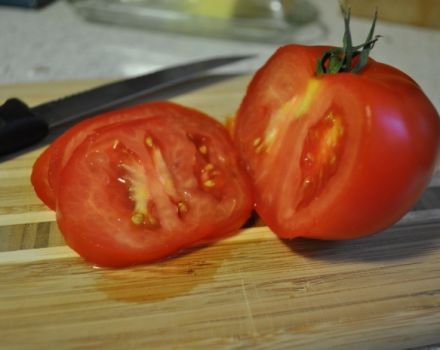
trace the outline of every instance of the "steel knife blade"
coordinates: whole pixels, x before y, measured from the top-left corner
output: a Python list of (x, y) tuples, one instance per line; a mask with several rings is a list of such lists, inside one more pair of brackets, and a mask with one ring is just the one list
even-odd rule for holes
[(84, 118), (119, 106), (140, 97), (145, 96), (188, 80), (195, 77), (201, 73), (217, 67), (253, 57), (252, 55), (218, 57), (171, 67), (143, 75), (107, 84), (30, 108), (18, 98), (9, 98), (0, 108), (0, 156), (14, 154), (40, 142), (47, 138), (49, 134), (65, 125), (69, 125)]

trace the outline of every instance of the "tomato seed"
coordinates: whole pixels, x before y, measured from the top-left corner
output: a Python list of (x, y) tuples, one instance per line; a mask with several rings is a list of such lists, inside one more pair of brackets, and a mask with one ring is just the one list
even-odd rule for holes
[(203, 170), (203, 171), (207, 171), (208, 172), (214, 169), (214, 165), (211, 163), (207, 163), (209, 164), (206, 164)]
[(182, 201), (181, 201), (177, 203), (177, 207), (179, 216), (181, 217), (188, 212), (188, 207), (186, 203)]
[(308, 186), (312, 185), (313, 181), (312, 178), (308, 177), (306, 177), (303, 181), (303, 187), (310, 187)]
[(199, 152), (203, 155), (206, 155), (208, 152), (207, 146), (206, 145), (202, 145), (198, 148)]
[(143, 214), (139, 212), (136, 212), (132, 215), (131, 220), (135, 225), (139, 225), (143, 223), (144, 219), (144, 215)]
[(154, 144), (153, 145), (153, 140), (151, 136), (148, 136), (147, 138), (146, 136), (145, 143), (147, 146), (152, 148)]
[(146, 220), (149, 225), (154, 226), (158, 225), (158, 221), (154, 216), (150, 215), (147, 214), (146, 219)]
[(205, 187), (211, 188), (215, 186), (215, 182), (211, 179), (204, 181), (203, 184)]

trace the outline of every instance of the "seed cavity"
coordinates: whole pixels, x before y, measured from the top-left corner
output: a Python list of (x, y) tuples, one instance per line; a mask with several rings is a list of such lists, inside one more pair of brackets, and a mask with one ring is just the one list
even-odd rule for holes
[(132, 223), (136, 225), (145, 224), (151, 226), (157, 226), (160, 224), (154, 214), (154, 203), (148, 187), (148, 181), (143, 168), (139, 163), (134, 162), (129, 164), (123, 163), (119, 166), (127, 173), (124, 175), (119, 177), (118, 181), (128, 187), (129, 195), (129, 199), (133, 202), (134, 206), (131, 218)]
[(345, 129), (343, 119), (337, 114), (330, 111), (313, 126), (309, 130), (304, 142), (302, 154), (300, 159), (303, 179), (300, 185), (301, 199), (297, 205), (297, 210), (307, 207), (313, 201), (322, 193), (332, 177), (337, 173), (338, 167), (338, 162), (343, 152), (345, 143), (343, 137)]
[(214, 179), (217, 176), (221, 174), (221, 172), (211, 163), (207, 163), (202, 169), (201, 171), (200, 180), (204, 187), (208, 188), (212, 188), (216, 186), (216, 183)]

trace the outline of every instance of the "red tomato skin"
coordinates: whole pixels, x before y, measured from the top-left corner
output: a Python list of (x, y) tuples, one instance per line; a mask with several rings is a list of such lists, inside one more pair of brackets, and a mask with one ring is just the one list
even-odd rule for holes
[(31, 182), (37, 195), (44, 204), (54, 211), (56, 206), (55, 198), (55, 194), (50, 185), (48, 176), (50, 160), (52, 155), (52, 151), (53, 149), (49, 146), (42, 152), (33, 165), (31, 176)]
[[(351, 239), (379, 232), (399, 220), (414, 204), (428, 184), (434, 171), (440, 143), (440, 128), (439, 117), (434, 107), (417, 84), (404, 73), (392, 67), (370, 59), (366, 67), (358, 74), (346, 73), (315, 75), (316, 60), (329, 47), (311, 47), (296, 45), (289, 45), (279, 49), (255, 75), (250, 84), (237, 114), (234, 138), (254, 182), (257, 212), (271, 229), (282, 238), (306, 237), (330, 240)], [(298, 189), (301, 171), (297, 154), (304, 146), (297, 124), (307, 125), (309, 119), (317, 120), (330, 111), (339, 115), (344, 123), (343, 150), (338, 159), (337, 173), (328, 178), (322, 191), (315, 196), (306, 207), (298, 209)], [(295, 96), (301, 96), (312, 79), (318, 87), (318, 91), (302, 117), (284, 128), (289, 128), (277, 152), (257, 155), (251, 141), (266, 131), (273, 113)]]
[[(170, 103), (164, 107), (162, 114), (151, 118), (113, 124), (97, 129), (78, 145), (62, 170), (59, 182), (57, 209), (57, 221), (68, 245), (88, 261), (96, 265), (106, 267), (122, 267), (156, 261), (177, 253), (182, 249), (202, 240), (210, 240), (238, 230), (249, 216), (253, 206), (253, 200), (250, 181), (242, 163), (224, 126), (204, 114), (192, 109)], [(157, 230), (134, 226), (130, 223), (131, 203), (126, 189), (122, 190), (119, 178), (110, 176), (115, 170), (105, 172), (103, 168), (97, 168), (95, 173), (87, 170), (88, 156), (93, 154), (107, 138), (119, 140), (118, 144), (128, 145), (130, 151), (123, 154), (142, 154), (145, 144), (143, 138), (141, 143), (136, 143), (127, 136), (143, 132), (144, 128), (153, 132), (154, 144), (159, 146), (171, 172), (177, 171), (174, 181), (186, 183), (184, 176), (178, 169), (187, 169), (186, 174), (193, 173), (194, 157), (176, 157), (180, 139), (173, 129), (192, 130), (207, 136), (213, 140), (208, 146), (209, 152), (217, 159), (224, 159), (224, 170), (228, 175), (222, 195), (216, 199), (209, 194), (197, 190), (186, 189), (178, 192), (187, 196), (189, 209), (188, 216), (171, 231), (161, 228)], [(115, 240), (116, 232), (125, 232), (127, 239), (119, 238)], [(160, 138), (157, 130), (161, 130), (170, 138), (165, 140)], [(125, 162), (116, 158), (116, 170)], [(156, 179), (151, 188), (157, 188), (161, 186)], [(170, 217), (167, 221), (180, 222), (174, 217)], [(192, 219), (192, 209), (196, 214), (196, 219)], [(144, 155), (139, 157), (139, 162), (146, 159)], [(169, 126), (159, 128), (162, 122)], [(205, 207), (197, 203), (209, 203)], [(188, 138), (183, 138), (189, 143)]]

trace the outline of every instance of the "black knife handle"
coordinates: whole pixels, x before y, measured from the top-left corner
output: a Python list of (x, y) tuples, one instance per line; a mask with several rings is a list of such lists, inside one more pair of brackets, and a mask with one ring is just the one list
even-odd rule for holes
[(6, 101), (0, 108), (0, 155), (5, 155), (19, 151), (26, 147), (36, 143), (44, 138), (48, 133), (48, 125), (46, 121), (34, 114), (30, 108), (24, 103), (18, 99), (12, 98)]

